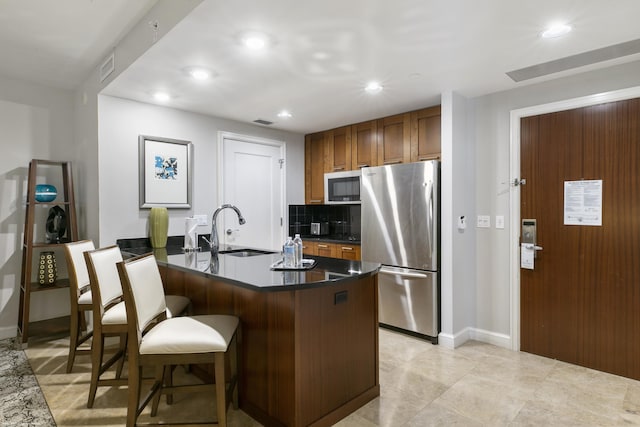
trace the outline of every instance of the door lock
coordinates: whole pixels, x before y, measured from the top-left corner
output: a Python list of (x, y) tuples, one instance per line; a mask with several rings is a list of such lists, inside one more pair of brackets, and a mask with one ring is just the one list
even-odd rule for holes
[(521, 268), (530, 269), (534, 269), (534, 260), (537, 256), (537, 252), (543, 249), (541, 246), (537, 245), (537, 223), (536, 219), (523, 219), (522, 222), (521, 245)]
[(522, 219), (522, 226), (521, 243), (531, 244), (535, 245), (536, 243), (537, 222), (536, 219)]

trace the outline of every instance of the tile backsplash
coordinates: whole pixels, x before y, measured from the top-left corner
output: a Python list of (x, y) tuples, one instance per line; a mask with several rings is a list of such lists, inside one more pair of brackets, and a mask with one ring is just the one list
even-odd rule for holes
[(298, 232), (304, 240), (305, 237), (318, 237), (316, 236), (311, 236), (310, 229), (311, 222), (327, 222), (329, 226), (329, 234), (323, 237), (331, 239), (360, 241), (361, 233), (361, 205), (357, 204), (349, 205), (289, 205), (289, 233), (292, 237)]

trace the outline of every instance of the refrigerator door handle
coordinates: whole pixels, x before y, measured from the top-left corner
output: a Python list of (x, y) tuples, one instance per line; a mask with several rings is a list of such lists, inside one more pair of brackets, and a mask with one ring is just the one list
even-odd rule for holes
[(379, 273), (397, 276), (408, 279), (424, 279), (428, 277), (426, 274), (422, 273), (408, 272), (389, 269), (383, 267), (379, 269)]

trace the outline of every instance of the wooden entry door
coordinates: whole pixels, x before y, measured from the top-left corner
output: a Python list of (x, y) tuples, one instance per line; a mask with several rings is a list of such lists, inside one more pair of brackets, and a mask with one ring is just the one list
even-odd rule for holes
[[(534, 270), (520, 269), (521, 350), (640, 380), (640, 98), (530, 117), (521, 119), (521, 177), (527, 180), (521, 188), (521, 218), (537, 220), (537, 244), (544, 249), (537, 252)], [(564, 181), (602, 180), (602, 226), (564, 225)]]

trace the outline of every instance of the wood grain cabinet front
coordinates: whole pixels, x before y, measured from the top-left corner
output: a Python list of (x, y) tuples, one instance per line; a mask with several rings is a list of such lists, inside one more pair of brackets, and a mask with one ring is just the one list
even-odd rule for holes
[(305, 255), (329, 257), (334, 258), (339, 258), (351, 260), (361, 260), (361, 247), (357, 244), (350, 244), (326, 242), (313, 242), (303, 241), (303, 252)]
[(339, 258), (351, 260), (361, 260), (361, 249), (360, 245), (354, 245), (336, 244), (337, 253), (337, 257)]
[(411, 152), (410, 161), (414, 162), (437, 159), (441, 158), (441, 106), (437, 106), (411, 112)]
[(332, 172), (338, 172), (351, 170), (352, 166), (351, 130), (351, 126), (340, 127), (326, 132), (328, 165), (326, 167), (327, 171)]
[(409, 163), (411, 150), (411, 117), (410, 113), (406, 113), (379, 119), (377, 126), (378, 138), (377, 142), (378, 156), (378, 165), (384, 165), (402, 163)]
[(324, 204), (324, 187), (325, 159), (327, 150), (327, 146), (324, 132), (307, 135), (305, 137), (305, 204)]
[(335, 258), (336, 256), (336, 249), (334, 244), (328, 243), (319, 243), (318, 242), (317, 247), (318, 256), (321, 256)]
[(351, 126), (352, 130), (351, 144), (352, 146), (352, 170), (356, 170), (364, 167), (377, 166), (377, 121), (375, 120), (370, 121), (357, 124)]

